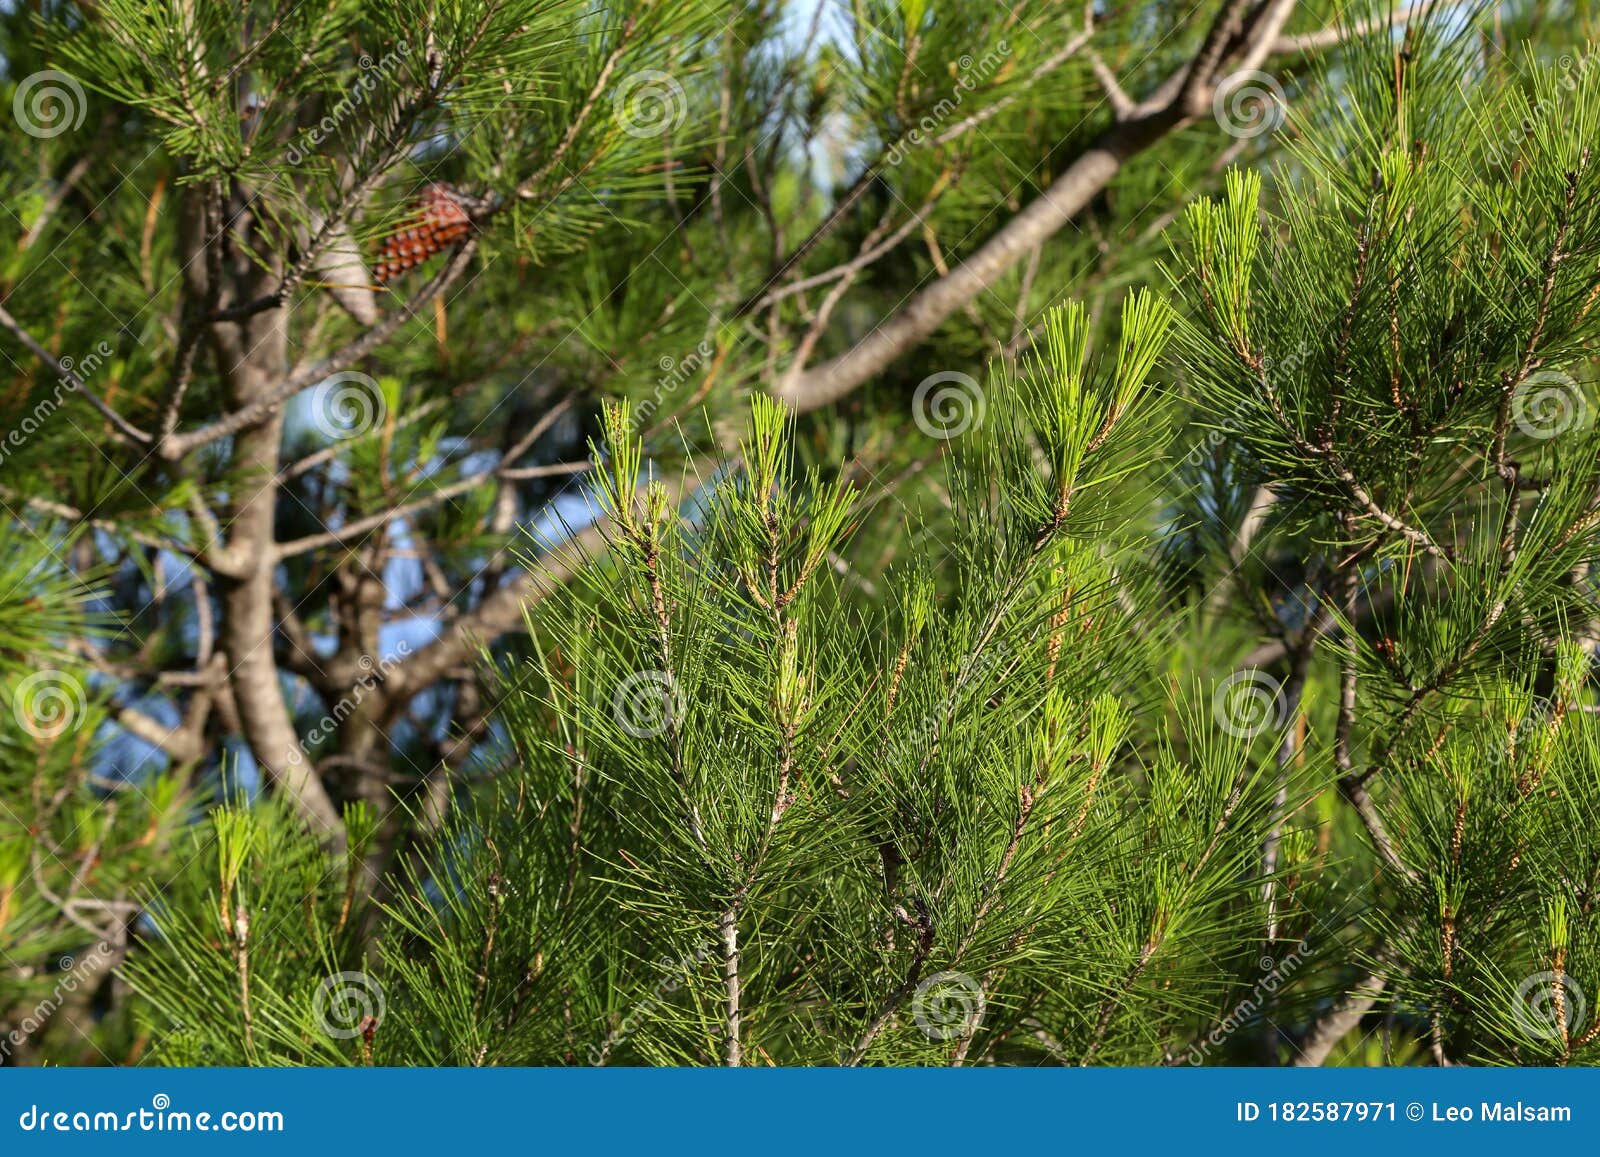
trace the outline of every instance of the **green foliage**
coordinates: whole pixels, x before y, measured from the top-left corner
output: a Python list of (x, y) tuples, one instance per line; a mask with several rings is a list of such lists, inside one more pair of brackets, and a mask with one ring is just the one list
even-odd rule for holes
[[(1226, 97), (1143, 123), (1138, 110), (1199, 53), (1215, 16), (1155, 0), (1124, 7), (864, 0), (838, 5), (482, 0), (209, 4), (47, 3), (0, 12), (1, 107), (21, 107), (0, 151), (0, 340), (14, 372), (0, 415), (0, 1038), (23, 1042), (0, 1060), (207, 1064), (1584, 1064), (1600, 1059), (1597, 647), (1600, 461), (1593, 351), (1600, 338), (1600, 84), (1587, 4), (1444, 8), (1357, 35), (1370, 6), (1307, 7), (1262, 63), (1287, 108), (1278, 131), (1224, 138)], [(925, 291), (982, 281), (863, 388), (813, 413), (785, 411), (784, 383), (927, 313)], [(1000, 258), (991, 246), (1112, 156), (1116, 170), (1065, 224)], [(378, 276), (378, 257), (435, 227), (445, 203), (471, 219), (416, 271)], [(66, 107), (26, 105), (28, 86), (66, 75)], [(329, 822), (306, 831), (311, 792)]]
[(1593, 808), (1592, 713), (1596, 457), (1589, 361), (1600, 323), (1591, 313), (1600, 240), (1600, 173), (1585, 142), (1596, 132), (1596, 75), (1586, 61), (1528, 65), (1524, 86), (1479, 86), (1470, 102), (1454, 98), (1465, 29), (1442, 24), (1417, 31), (1392, 83), (1369, 85), (1387, 59), (1377, 51), (1347, 91), (1361, 103), (1309, 109), (1304, 144), (1290, 151), (1269, 209), (1256, 174), (1230, 174), (1225, 199), (1191, 205), (1172, 276), (1191, 302), (1183, 337), (1197, 395), (1229, 433), (1224, 468), (1235, 485), (1260, 486), (1270, 512), (1252, 550), (1265, 560), (1298, 551), (1299, 573), (1265, 580), (1277, 603), (1263, 617), (1291, 655), (1287, 684), (1325, 681), (1336, 710), (1308, 728), (1312, 759), (1330, 764), (1329, 786), (1349, 802), (1384, 870), (1385, 892), (1368, 910), (1337, 912), (1398, 1008), (1426, 1031), (1435, 1061), (1566, 1063), (1593, 1058), (1595, 1036), (1580, 1004), (1592, 981)]
[[(951, 549), (962, 597), (936, 601), (922, 569), (909, 567), (882, 610), (852, 609), (828, 560), (847, 547), (853, 495), (795, 464), (789, 420), (775, 403), (755, 398), (738, 458), (723, 467), (692, 526), (677, 516), (661, 482), (646, 483), (626, 406), (610, 410), (603, 500), (611, 517), (607, 557), (541, 603), (532, 621), (540, 658), (502, 673), (520, 763), (473, 815), (439, 835), (427, 877), (415, 873), (393, 899), (371, 980), (389, 1007), (370, 1047), (372, 1063), (700, 1063), (742, 1057), (753, 1063), (921, 1063), (993, 1057), (1152, 1063), (1227, 989), (1261, 922), (1251, 863), (1274, 792), (1263, 762), (1195, 715), (1188, 748), (1142, 754), (1132, 746), (1133, 704), (1155, 658), (1153, 645), (1130, 648), (1122, 565), (1133, 542), (1107, 552), (1118, 464), (1151, 401), (1145, 376), (1163, 344), (1166, 307), (1144, 296), (1130, 302), (1116, 368), (1086, 378), (1081, 310), (1060, 313), (1042, 361), (1003, 400), (991, 437), (950, 459), (951, 493), (997, 504), (971, 514)], [(298, 925), (290, 898), (306, 890), (305, 923), (251, 952), (256, 1041), (195, 1002), (232, 1003), (238, 965), (229, 937), (166, 929), (172, 961), (132, 971), (163, 1012), (190, 1027), (168, 1060), (305, 1061), (319, 1056), (287, 1009), (336, 963), (311, 926), (330, 907), (300, 880), (245, 895), (239, 863), (257, 823), (247, 813), (219, 812), (212, 829), (235, 908)], [(1043, 482), (1023, 463), (1032, 452), (1061, 465)]]

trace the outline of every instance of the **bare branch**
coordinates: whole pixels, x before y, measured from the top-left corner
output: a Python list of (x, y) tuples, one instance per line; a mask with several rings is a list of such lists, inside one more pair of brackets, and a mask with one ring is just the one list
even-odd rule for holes
[(1310, 33), (1278, 37), (1272, 44), (1270, 51), (1273, 55), (1301, 54), (1335, 47), (1385, 29), (1403, 27), (1415, 17), (1431, 9), (1437, 12), (1456, 5), (1439, 5), (1430, 0), (1425, 0), (1402, 9), (1392, 15), (1368, 18), (1349, 25), (1336, 25)]
[(1382, 974), (1372, 974), (1365, 978), (1312, 1025), (1299, 1046), (1299, 1052), (1293, 1063), (1293, 1067), (1319, 1067), (1324, 1063), (1335, 1047), (1359, 1025), (1361, 1020), (1375, 1005), (1387, 986), (1389, 980)]
[(1088, 57), (1092, 70), (1105, 92), (1117, 121), (1128, 120), (1134, 113), (1135, 103), (1122, 88), (1115, 75), (1098, 54), (1091, 51)]
[(327, 358), (288, 376), (236, 411), (195, 431), (162, 438), (158, 448), (163, 457), (173, 461), (195, 450), (260, 422), (293, 396), (354, 364), (388, 340), (399, 328), (414, 318), (421, 309), (456, 281), (465, 270), (476, 248), (476, 242), (469, 239), (454, 252), (445, 266), (404, 306)]
[[(1199, 57), (1160, 84), (1153, 95), (1096, 137), (1039, 197), (1011, 218), (962, 264), (925, 287), (845, 353), (811, 370), (792, 368), (771, 386), (774, 394), (801, 412), (817, 409), (850, 393), (935, 332), (950, 315), (993, 286), (1012, 267), (1067, 224), (1119, 173), (1123, 165), (1208, 108), (1216, 80), (1215, 72), (1235, 42), (1235, 29), (1242, 27), (1244, 0), (1235, 0), (1215, 20)], [(1269, 0), (1247, 33), (1241, 67), (1258, 67), (1293, 9), (1294, 0)]]
[[(281, 543), (276, 548), (279, 560), (334, 544), (342, 544), (402, 517), (435, 507), (473, 490), (493, 479), (511, 477), (509, 467), (497, 465), (464, 477), (421, 498), (403, 503), (373, 515), (358, 519), (340, 528)], [(502, 463), (509, 463), (528, 450), (571, 405), (572, 399), (568, 397), (550, 410), (502, 457)], [(530, 477), (581, 472), (590, 468), (590, 463), (583, 462), (523, 468), (519, 477)]]

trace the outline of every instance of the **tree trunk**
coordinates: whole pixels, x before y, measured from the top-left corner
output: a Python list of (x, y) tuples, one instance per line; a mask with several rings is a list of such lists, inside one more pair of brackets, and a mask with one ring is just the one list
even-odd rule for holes
[[(275, 508), (283, 414), (280, 407), (258, 424), (239, 433), (234, 444), (231, 517), (224, 529), (230, 572), (220, 586), (223, 646), (228, 659), (229, 677), (243, 732), (262, 774), (314, 831), (337, 842), (343, 840), (340, 815), (302, 748), (285, 700), (274, 653)], [(266, 310), (238, 324), (221, 323), (213, 329), (214, 347), (234, 408), (262, 395), (287, 373), (287, 312), (282, 308)], [(256, 285), (277, 274), (250, 265), (232, 270), (236, 300), (249, 300)]]

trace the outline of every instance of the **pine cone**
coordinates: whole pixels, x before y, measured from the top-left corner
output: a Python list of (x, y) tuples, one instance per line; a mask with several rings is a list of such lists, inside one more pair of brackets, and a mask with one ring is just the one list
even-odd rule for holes
[(411, 224), (384, 240), (374, 271), (378, 283), (386, 283), (420, 265), (430, 257), (465, 240), (474, 227), (470, 214), (480, 206), (477, 200), (443, 183), (432, 183), (424, 190), (419, 199), (418, 213)]

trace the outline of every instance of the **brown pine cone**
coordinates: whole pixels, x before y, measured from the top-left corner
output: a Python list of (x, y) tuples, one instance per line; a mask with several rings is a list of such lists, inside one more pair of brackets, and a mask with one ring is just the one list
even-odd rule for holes
[(430, 257), (464, 240), (474, 227), (468, 211), (474, 204), (472, 199), (445, 184), (434, 183), (427, 186), (419, 198), (418, 213), (410, 225), (384, 239), (373, 273), (379, 283), (386, 283), (420, 265)]

